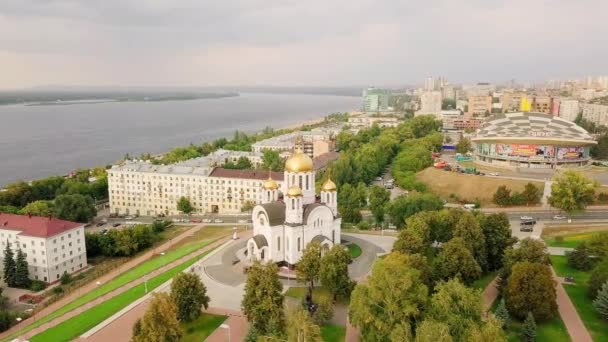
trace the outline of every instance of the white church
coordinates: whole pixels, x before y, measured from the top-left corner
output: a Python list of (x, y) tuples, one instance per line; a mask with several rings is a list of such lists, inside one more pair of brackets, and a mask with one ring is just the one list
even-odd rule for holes
[(283, 187), (280, 191), (284, 194), (283, 201), (279, 201), (279, 187), (275, 181), (270, 178), (263, 184), (263, 203), (255, 206), (252, 212), (253, 232), (254, 236), (247, 241), (247, 257), (250, 261), (257, 260), (264, 262), (270, 261), (293, 266), (299, 261), (307, 244), (313, 241), (318, 241), (325, 250), (340, 242), (341, 219), (338, 214), (336, 185), (328, 178), (322, 186), (320, 193), (320, 201), (316, 201), (315, 190), (315, 175), (312, 159), (298, 149), (286, 161), (285, 166)]

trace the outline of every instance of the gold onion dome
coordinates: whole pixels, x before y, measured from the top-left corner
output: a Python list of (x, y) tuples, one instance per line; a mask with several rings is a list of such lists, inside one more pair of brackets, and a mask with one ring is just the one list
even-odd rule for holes
[(332, 191), (336, 191), (336, 185), (332, 180), (328, 178), (324, 183), (321, 188), (321, 191), (329, 192)]
[(278, 188), (278, 186), (276, 182), (270, 177), (263, 183), (263, 189), (268, 190), (277, 190)]
[(294, 154), (291, 155), (287, 160), (285, 164), (285, 169), (289, 172), (308, 172), (313, 170), (313, 162), (311, 158), (307, 155), (303, 153), (301, 149), (297, 149)]
[(298, 197), (303, 195), (302, 191), (300, 187), (294, 185), (288, 189), (287, 194), (288, 197)]

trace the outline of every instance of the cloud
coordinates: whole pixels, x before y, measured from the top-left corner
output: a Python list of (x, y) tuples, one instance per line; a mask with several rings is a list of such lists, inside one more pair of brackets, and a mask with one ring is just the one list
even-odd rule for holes
[(427, 75), (444, 75), (456, 82), (486, 80), (563, 78), (608, 72), (608, 46), (604, 45), (608, 23), (603, 17), (608, 11), (608, 2), (601, 0), (576, 1), (530, 0), (495, 1), (487, 0), (451, 1), (353, 0), (349, 1), (236, 0), (212, 1), (188, 0), (4, 0), (0, 5), (0, 65), (8, 70), (0, 82), (0, 89), (42, 84), (133, 85), (210, 85), (255, 84), (298, 85), (409, 84), (419, 82)]

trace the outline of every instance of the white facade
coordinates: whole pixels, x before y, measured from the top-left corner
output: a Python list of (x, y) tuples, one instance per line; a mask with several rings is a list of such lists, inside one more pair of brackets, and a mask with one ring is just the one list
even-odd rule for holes
[(421, 94), (420, 99), (420, 110), (415, 113), (415, 115), (433, 114), (439, 117), (442, 107), (442, 96), (440, 91), (428, 91)]
[(608, 105), (595, 104), (591, 104), (587, 103), (582, 105), (582, 117), (585, 119), (595, 123), (599, 125), (608, 125)]
[(399, 125), (400, 121), (397, 117), (389, 116), (372, 115), (358, 112), (355, 112), (350, 115), (348, 119), (348, 123), (351, 127), (356, 128), (369, 128), (376, 124), (380, 127), (395, 127)]
[(560, 102), (559, 113), (559, 117), (569, 121), (575, 121), (576, 117), (577, 117), (580, 110), (579, 100), (563, 100)]

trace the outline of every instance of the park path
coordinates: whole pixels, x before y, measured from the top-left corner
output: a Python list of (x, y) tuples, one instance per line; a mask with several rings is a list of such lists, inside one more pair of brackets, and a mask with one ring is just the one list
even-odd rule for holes
[(244, 341), (249, 329), (249, 324), (244, 314), (238, 311), (210, 307), (206, 312), (212, 314), (223, 315), (227, 315), (228, 319), (223, 323), (230, 328), (218, 328), (210, 335), (205, 340), (205, 342), (215, 342), (238, 341)]
[(558, 310), (561, 317), (571, 338), (572, 341), (581, 342), (591, 342), (593, 341), (590, 335), (563, 286), (563, 278), (557, 276), (552, 266), (551, 268), (554, 278), (557, 283), (556, 289)]
[(484, 312), (488, 312), (491, 308), (493, 304), (496, 300), (499, 294), (499, 292), (497, 287), (498, 277), (495, 277), (487, 286), (484, 290), (482, 294), (483, 302), (483, 310)]
[[(51, 320), (25, 333), (19, 335), (21, 338), (28, 339), (69, 319), (134, 287), (143, 283), (144, 279), (143, 277), (130, 282), (91, 301), (77, 308)], [(122, 266), (103, 276), (97, 279), (98, 282), (104, 283), (109, 281), (130, 269), (147, 260), (154, 255), (164, 251), (181, 241), (193, 235), (198, 228), (203, 227), (203, 224), (189, 229), (185, 232), (172, 239), (164, 244), (157, 247), (126, 263)], [(0, 338), (5, 338), (13, 333), (17, 333), (21, 328), (32, 323), (37, 319), (45, 316), (76, 299), (86, 292), (94, 290), (98, 285), (92, 282), (73, 292), (72, 295), (67, 296), (45, 308), (31, 317), (26, 325), (21, 324), (2, 334)], [(206, 246), (183, 257), (165, 265), (147, 274), (147, 280), (167, 271), (174, 267), (179, 265), (224, 243), (229, 237), (221, 238)]]

